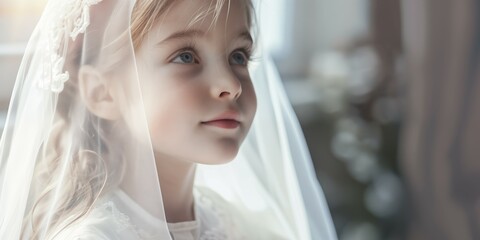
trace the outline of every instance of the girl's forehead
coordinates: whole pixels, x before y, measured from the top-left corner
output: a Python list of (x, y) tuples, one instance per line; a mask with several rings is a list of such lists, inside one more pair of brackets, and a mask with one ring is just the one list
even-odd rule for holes
[(219, 31), (225, 34), (234, 34), (248, 30), (247, 8), (243, 0), (175, 0), (155, 25), (151, 32), (155, 35), (159, 36), (170, 35), (175, 32), (182, 31), (187, 31), (191, 29), (195, 29), (199, 32), (208, 33), (214, 31)]

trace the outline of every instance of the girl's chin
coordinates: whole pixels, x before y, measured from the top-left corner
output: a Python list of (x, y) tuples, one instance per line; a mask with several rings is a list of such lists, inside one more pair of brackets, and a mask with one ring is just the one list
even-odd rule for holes
[(217, 152), (216, 154), (207, 154), (210, 156), (205, 156), (202, 158), (195, 161), (196, 163), (210, 165), (217, 165), (226, 164), (234, 160), (236, 157), (238, 153), (238, 148), (232, 149), (227, 149), (223, 148), (221, 152)]
[(235, 159), (236, 155), (236, 154), (229, 156), (225, 156), (211, 157), (207, 159), (203, 159), (195, 162), (199, 164), (212, 165), (220, 165), (229, 163)]

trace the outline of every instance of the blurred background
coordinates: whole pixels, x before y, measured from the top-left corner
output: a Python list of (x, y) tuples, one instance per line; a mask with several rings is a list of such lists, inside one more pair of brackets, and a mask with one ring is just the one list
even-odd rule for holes
[[(425, 0), (257, 0), (261, 35), (283, 78), (286, 90), (306, 136), (319, 180), (325, 193), (340, 240), (363, 240), (480, 239), (480, 86), (479, 82), (480, 32), (480, 0)], [(0, 0), (0, 133), (5, 123), (5, 117), (17, 70), (30, 33), (39, 17), (46, 0)]]

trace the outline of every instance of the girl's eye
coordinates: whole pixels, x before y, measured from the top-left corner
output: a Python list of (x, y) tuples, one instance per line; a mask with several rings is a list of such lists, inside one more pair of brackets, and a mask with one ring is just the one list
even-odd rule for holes
[(235, 51), (231, 56), (231, 63), (234, 64), (239, 65), (243, 65), (243, 66), (247, 65), (247, 64), (249, 60), (247, 56), (244, 52), (240, 51)]
[(196, 63), (195, 58), (193, 53), (189, 52), (184, 52), (178, 55), (178, 56), (174, 58), (172, 62), (175, 63), (188, 64), (192, 64)]

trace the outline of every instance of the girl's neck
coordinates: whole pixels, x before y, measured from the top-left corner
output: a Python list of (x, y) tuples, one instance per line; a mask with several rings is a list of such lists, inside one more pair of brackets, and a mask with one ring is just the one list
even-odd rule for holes
[[(160, 181), (161, 192), (163, 201), (163, 208), (165, 212), (166, 221), (171, 223), (189, 221), (195, 220), (194, 211), (193, 184), (195, 176), (196, 164), (172, 159), (165, 156), (160, 156), (156, 155), (156, 163), (158, 180)], [(149, 169), (136, 166), (129, 166), (127, 160), (127, 169), (133, 171), (125, 175), (120, 187), (137, 203), (154, 216), (160, 217), (163, 213), (158, 211), (159, 207), (155, 202), (145, 198), (145, 191), (159, 187), (154, 183), (148, 185), (144, 182), (139, 189), (139, 180)], [(154, 176), (147, 177), (149, 178)]]
[(194, 207), (193, 188), (195, 175), (196, 165), (195, 163), (186, 162), (173, 159), (162, 158), (162, 159), (157, 158), (156, 160), (157, 168), (163, 200), (166, 218), (167, 222), (173, 223), (178, 222), (191, 221), (195, 220), (194, 211)]

